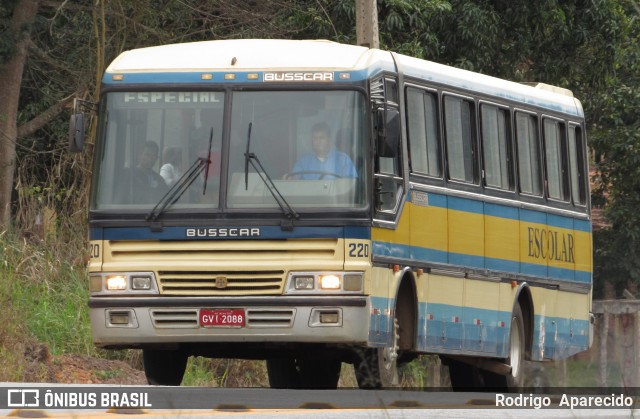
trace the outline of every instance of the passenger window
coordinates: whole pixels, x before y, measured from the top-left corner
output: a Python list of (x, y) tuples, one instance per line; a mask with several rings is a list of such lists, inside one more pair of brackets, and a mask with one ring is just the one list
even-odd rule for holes
[(440, 142), (438, 136), (438, 129), (436, 99), (436, 95), (416, 88), (407, 88), (407, 121), (411, 169), (414, 172), (436, 177), (442, 177), (441, 151)]
[(533, 115), (518, 112), (516, 115), (516, 137), (519, 181), (520, 191), (523, 193), (542, 196), (541, 177), (541, 170), (539, 146), (539, 140), (537, 128), (537, 118)]
[(558, 121), (544, 118), (543, 122), (547, 181), (548, 193), (550, 198), (560, 200), (567, 200), (565, 177), (565, 170), (563, 170), (563, 162), (566, 161), (564, 157), (566, 155), (563, 136), (563, 125)]
[(447, 152), (448, 174), (450, 179), (470, 183), (476, 183), (477, 179), (477, 173), (475, 161), (473, 125), (472, 114), (472, 103), (464, 99), (450, 96), (446, 96), (444, 100), (445, 124), (445, 132)]
[(491, 105), (481, 105), (482, 136), (484, 171), (484, 181), (486, 186), (509, 190), (513, 189), (512, 185), (510, 163), (510, 144), (508, 132), (508, 111)]
[(585, 183), (584, 150), (583, 146), (582, 133), (580, 128), (576, 126), (570, 126), (569, 131), (569, 162), (571, 181), (571, 193), (574, 204), (585, 205), (586, 199)]

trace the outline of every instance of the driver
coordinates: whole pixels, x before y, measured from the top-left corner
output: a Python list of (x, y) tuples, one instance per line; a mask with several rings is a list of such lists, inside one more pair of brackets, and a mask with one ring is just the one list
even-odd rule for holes
[(349, 156), (344, 153), (337, 150), (331, 145), (331, 135), (329, 125), (325, 122), (320, 122), (313, 126), (311, 132), (311, 140), (312, 152), (306, 153), (299, 157), (291, 172), (286, 178), (291, 179), (317, 180), (323, 178), (333, 179), (338, 178), (355, 178), (357, 175), (355, 168)]

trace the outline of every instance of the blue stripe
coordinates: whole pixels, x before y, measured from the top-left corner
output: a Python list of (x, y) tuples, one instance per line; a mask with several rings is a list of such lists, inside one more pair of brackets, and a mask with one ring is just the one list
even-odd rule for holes
[[(213, 226), (211, 227), (165, 227), (161, 232), (152, 232), (148, 227), (126, 228), (122, 227), (106, 228), (91, 228), (89, 234), (91, 240), (221, 240), (264, 239), (290, 239), (313, 238), (334, 238), (371, 239), (370, 227), (358, 227), (354, 226), (344, 227), (296, 227), (290, 231), (285, 231), (277, 226)], [(242, 235), (230, 237), (210, 237), (207, 231), (209, 229), (235, 229), (236, 234), (239, 234), (241, 229), (260, 228), (260, 236)], [(187, 237), (187, 229), (196, 229), (195, 237)]]
[(518, 208), (488, 203), (485, 203), (485, 215), (501, 218), (516, 220), (520, 219), (519, 210)]
[(516, 207), (491, 203), (483, 203), (483, 201), (454, 197), (433, 193), (428, 193), (428, 201), (430, 206), (489, 216), (545, 225), (591, 233), (592, 230), (590, 221), (551, 214), (544, 212), (525, 209), (520, 209)]
[(425, 262), (449, 264), (464, 267), (469, 267), (479, 269), (487, 269), (500, 272), (518, 274), (562, 280), (576, 281), (582, 283), (592, 283), (592, 272), (582, 271), (564, 268), (550, 267), (546, 265), (540, 265), (495, 258), (463, 254), (395, 243), (390, 243), (378, 241), (372, 241), (372, 251), (375, 256), (380, 256), (408, 260), (418, 262)]
[(526, 222), (541, 224), (547, 224), (547, 214), (542, 212), (522, 209), (520, 211), (520, 220)]
[[(421, 302), (418, 306), (418, 323), (417, 350), (434, 353), (446, 353), (455, 350), (476, 352), (480, 354), (489, 354), (500, 357), (508, 357), (511, 314), (510, 312), (427, 302)], [(589, 322), (559, 317), (545, 317), (536, 315), (534, 319), (534, 334), (532, 355), (535, 360), (543, 360), (538, 345), (543, 323), (545, 332), (544, 347), (544, 359), (561, 359), (588, 349)], [(394, 300), (381, 297), (371, 297), (371, 306), (378, 309), (378, 315), (371, 314), (370, 323), (370, 338), (372, 343), (380, 345), (389, 345), (391, 337), (390, 330), (390, 317), (385, 313), (386, 309), (393, 306)], [(458, 323), (454, 322), (454, 317), (458, 317)], [(433, 317), (428, 321), (428, 314)], [(505, 326), (499, 327), (501, 321)], [(477, 319), (480, 324), (476, 324)]]
[[(455, 197), (448, 197), (448, 209), (479, 214), (484, 214), (483, 202), (479, 201), (461, 198)], [(428, 197), (431, 198), (431, 196)]]
[[(263, 81), (265, 71), (240, 71), (212, 72), (201, 70), (197, 71), (169, 72), (160, 72), (132, 73), (125, 72), (119, 73), (105, 73), (102, 80), (103, 85), (136, 84), (191, 84), (196, 83), (200, 84), (237, 83), (261, 83), (268, 85), (279, 82)], [(347, 71), (333, 72), (334, 76), (334, 80), (330, 82), (318, 82), (321, 83), (341, 83), (359, 81), (368, 79), (368, 71), (362, 70), (356, 71)], [(122, 74), (124, 77), (122, 81), (114, 81), (112, 78), (113, 74)], [(310, 69), (303, 72), (331, 72), (323, 69)], [(212, 74), (212, 80), (202, 80), (202, 74)], [(235, 74), (235, 79), (229, 80), (225, 79), (225, 74)], [(258, 78), (253, 80), (248, 78), (248, 74), (258, 74)], [(348, 78), (340, 78), (339, 74), (349, 74)], [(290, 71), (280, 69), (268, 72)], [(314, 83), (309, 81), (300, 83)], [(303, 71), (292, 71), (290, 72), (301, 72)]]

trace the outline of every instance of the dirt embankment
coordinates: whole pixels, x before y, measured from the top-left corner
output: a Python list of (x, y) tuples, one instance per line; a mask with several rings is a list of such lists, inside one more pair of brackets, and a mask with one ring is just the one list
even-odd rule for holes
[(25, 350), (24, 380), (28, 382), (42, 382), (72, 384), (110, 384), (133, 385), (147, 385), (146, 379), (143, 371), (134, 368), (125, 361), (104, 359), (90, 356), (65, 354), (61, 355), (51, 355), (46, 345), (42, 344), (30, 344)]

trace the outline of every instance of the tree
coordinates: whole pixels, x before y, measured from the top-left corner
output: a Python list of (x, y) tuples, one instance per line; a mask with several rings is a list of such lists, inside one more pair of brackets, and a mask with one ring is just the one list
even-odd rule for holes
[[(123, 50), (161, 44), (233, 37), (287, 37), (287, 30), (273, 25), (273, 8), (284, 15), (290, 6), (286, 0), (270, 2), (222, 0), (186, 0), (181, 2), (144, 0), (134, 2), (122, 0), (88, 2), (68, 0), (62, 1), (40, 0), (5, 0), (0, 7), (0, 26), (7, 30), (0, 33), (0, 232), (8, 228), (11, 218), (12, 193), (17, 182), (21, 187), (18, 194), (21, 198), (27, 189), (38, 192), (40, 200), (56, 201), (72, 192), (77, 194), (87, 183), (88, 157), (65, 158), (68, 117), (60, 117), (74, 96), (97, 101), (100, 79), (107, 64)], [(15, 180), (15, 173), (29, 178)], [(73, 204), (62, 204), (67, 207), (78, 206)]]
[[(594, 153), (594, 161), (597, 172), (593, 194), (594, 203), (604, 208), (609, 225), (595, 234), (595, 272), (598, 277), (611, 283), (619, 296), (626, 287), (636, 292), (640, 280), (640, 190), (640, 97), (640, 8), (632, 2), (623, 2), (625, 19), (622, 27), (624, 35), (615, 49), (614, 66), (615, 72), (605, 79), (606, 88), (593, 97), (590, 138)], [(604, 281), (600, 281), (597, 291), (602, 294)]]
[(9, 8), (13, 7), (7, 27), (7, 31), (3, 37), (0, 59), (0, 230), (6, 229), (9, 224), (11, 213), (11, 200), (15, 168), (17, 134), (18, 134), (17, 122), (18, 108), (22, 78), (27, 56), (27, 52), (30, 40), (30, 28), (38, 10), (39, 0), (19, 0), (13, 3), (9, 2), (2, 7), (3, 14), (7, 14)]

